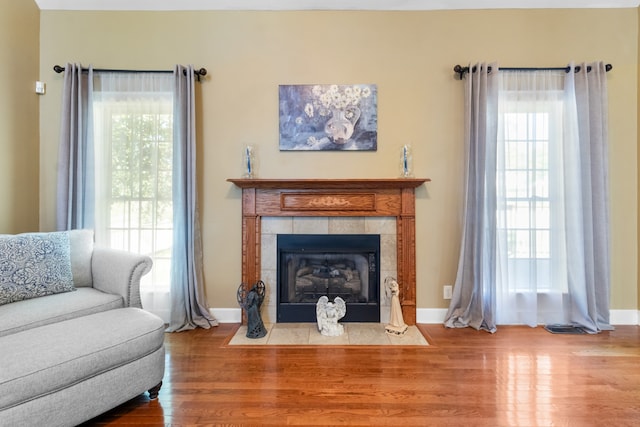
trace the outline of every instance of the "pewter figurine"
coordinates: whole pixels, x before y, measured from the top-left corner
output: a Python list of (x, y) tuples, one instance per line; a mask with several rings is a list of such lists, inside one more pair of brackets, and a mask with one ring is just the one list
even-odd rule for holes
[(260, 280), (246, 293), (246, 286), (243, 282), (239, 287), (237, 293), (237, 300), (239, 304), (247, 313), (247, 338), (261, 338), (267, 335), (267, 331), (261, 317), (260, 309), (265, 297), (265, 285), (263, 281)]

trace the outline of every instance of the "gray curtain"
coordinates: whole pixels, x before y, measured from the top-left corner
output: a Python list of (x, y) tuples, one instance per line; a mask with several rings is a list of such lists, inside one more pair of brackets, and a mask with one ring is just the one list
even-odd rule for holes
[[(449, 309), (445, 319), (445, 327), (472, 327), (492, 332), (496, 330), (495, 322), (496, 220), (496, 157), (498, 90), (498, 64), (476, 64), (470, 72), (465, 75), (465, 137), (466, 167), (463, 230), (457, 276)], [(489, 65), (494, 72), (488, 72)]]
[(91, 132), (93, 77), (93, 70), (91, 66), (83, 72), (81, 65), (67, 63), (65, 67), (62, 101), (60, 140), (57, 173), (57, 191), (56, 230), (64, 230), (84, 228), (93, 228), (95, 215), (94, 190), (93, 140), (90, 136)]
[(168, 331), (173, 332), (188, 330), (198, 327), (208, 328), (218, 324), (217, 320), (210, 314), (207, 308), (204, 289), (202, 244), (198, 210), (196, 171), (195, 91), (195, 79), (193, 67), (177, 65), (174, 70), (175, 83), (174, 98), (174, 140), (173, 185), (174, 237), (172, 252), (171, 281), (171, 317)]
[(568, 185), (575, 183), (570, 189), (575, 195), (575, 201), (567, 210), (567, 219), (573, 226), (568, 228), (567, 234), (570, 307), (569, 319), (572, 324), (580, 326), (592, 333), (612, 329), (609, 317), (610, 287), (610, 239), (609, 216), (607, 85), (605, 64), (600, 62), (589, 64), (580, 64), (580, 71), (568, 73), (565, 83), (565, 94), (568, 99), (568, 115), (574, 123), (574, 127), (570, 130), (576, 142), (572, 151), (565, 153), (565, 159), (576, 161), (571, 169), (576, 176), (566, 180)]

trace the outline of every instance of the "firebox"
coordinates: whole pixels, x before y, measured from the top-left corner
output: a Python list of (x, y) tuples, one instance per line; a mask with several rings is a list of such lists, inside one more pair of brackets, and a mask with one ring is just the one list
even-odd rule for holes
[(277, 322), (316, 322), (316, 303), (321, 296), (326, 295), (331, 302), (338, 296), (347, 303), (347, 314), (341, 321), (346, 322), (380, 322), (380, 236), (371, 234), (346, 235), (281, 234), (277, 235)]

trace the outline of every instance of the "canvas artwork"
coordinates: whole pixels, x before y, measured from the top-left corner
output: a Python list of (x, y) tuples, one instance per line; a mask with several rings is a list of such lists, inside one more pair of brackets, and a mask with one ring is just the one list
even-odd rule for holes
[(377, 86), (368, 84), (358, 84), (354, 85), (279, 85), (279, 115), (280, 151), (296, 150), (341, 151), (357, 150), (377, 151)]

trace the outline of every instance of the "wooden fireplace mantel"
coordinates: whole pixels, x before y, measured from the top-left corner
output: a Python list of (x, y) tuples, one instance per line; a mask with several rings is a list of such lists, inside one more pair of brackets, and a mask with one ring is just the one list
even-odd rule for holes
[(244, 178), (240, 179), (226, 179), (241, 188), (282, 189), (355, 189), (385, 189), (416, 188), (431, 179), (411, 178), (369, 179), (249, 179)]
[(357, 217), (388, 216), (396, 218), (397, 236), (397, 280), (401, 287), (401, 303), (404, 319), (407, 324), (412, 325), (416, 323), (416, 265), (415, 242), (415, 188), (431, 180), (423, 178), (358, 179), (227, 179), (242, 190), (242, 283), (253, 284), (259, 279), (261, 268), (261, 217), (313, 216), (324, 217)]

